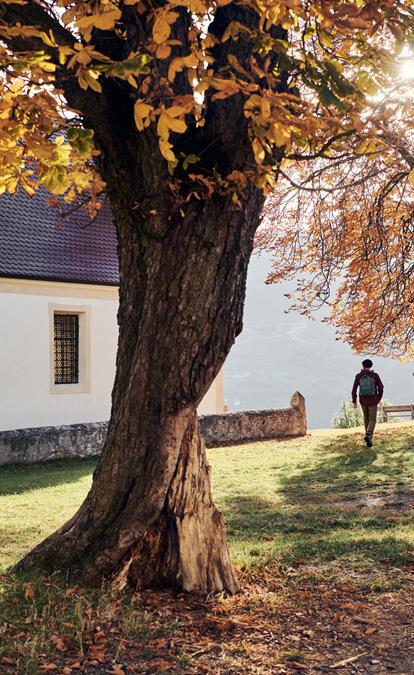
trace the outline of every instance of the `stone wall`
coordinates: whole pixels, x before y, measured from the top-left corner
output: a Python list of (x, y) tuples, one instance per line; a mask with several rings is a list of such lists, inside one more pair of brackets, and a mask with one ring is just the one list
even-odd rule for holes
[[(0, 464), (37, 462), (70, 457), (86, 458), (98, 455), (105, 439), (108, 424), (104, 422), (80, 424), (64, 426), (20, 429), (0, 432)], [(248, 441), (299, 436), (306, 435), (307, 429), (305, 403), (304, 397), (297, 391), (291, 398), (291, 407), (279, 410), (250, 411), (201, 416), (200, 421), (201, 430), (207, 447), (235, 444)]]
[(295, 392), (290, 400), (290, 408), (275, 410), (247, 411), (212, 415), (200, 417), (201, 430), (207, 447), (214, 447), (256, 440), (275, 439), (307, 435), (307, 425), (305, 403), (305, 399), (299, 392)]
[(11, 463), (27, 463), (44, 461), (61, 458), (75, 457), (84, 458), (95, 456), (99, 453), (105, 438), (108, 426), (106, 422), (86, 423), (63, 426), (30, 428), (0, 432), (0, 465)]

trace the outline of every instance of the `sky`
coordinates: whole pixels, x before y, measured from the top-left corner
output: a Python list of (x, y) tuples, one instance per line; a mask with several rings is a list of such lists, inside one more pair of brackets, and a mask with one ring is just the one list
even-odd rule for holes
[(414, 403), (414, 361), (402, 363), (397, 360), (380, 358), (369, 354), (355, 355), (347, 344), (336, 340), (334, 329), (321, 322), (316, 313), (314, 322), (294, 312), (285, 314), (290, 302), (283, 296), (291, 287), (287, 283), (267, 286), (264, 282), (270, 267), (269, 255), (254, 256), (251, 260), (248, 278), (243, 330), (229, 354), (224, 367), (224, 397), (230, 411), (270, 409), (288, 407), (291, 395), (297, 390), (305, 396), (309, 429), (331, 427), (333, 418), (343, 399), (350, 399), (354, 376), (360, 370), (362, 358), (371, 358), (384, 384), (384, 396), (392, 405)]

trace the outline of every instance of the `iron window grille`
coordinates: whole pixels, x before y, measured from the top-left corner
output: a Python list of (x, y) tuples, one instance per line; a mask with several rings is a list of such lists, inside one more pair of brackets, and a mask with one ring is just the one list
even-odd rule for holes
[(75, 314), (64, 314), (54, 313), (54, 366), (55, 384), (74, 384), (79, 383), (79, 315)]

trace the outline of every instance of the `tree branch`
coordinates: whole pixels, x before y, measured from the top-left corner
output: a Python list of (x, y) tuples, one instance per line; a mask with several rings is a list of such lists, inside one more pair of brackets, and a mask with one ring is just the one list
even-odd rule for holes
[[(10, 26), (14, 26), (19, 23), (23, 26), (33, 26), (47, 32), (52, 31), (56, 42), (61, 45), (73, 46), (77, 41), (74, 35), (68, 30), (54, 17), (33, 0), (29, 0), (24, 5), (6, 4), (0, 2), (0, 20)], [(20, 37), (7, 40), (13, 50), (28, 51), (34, 51), (43, 50), (50, 55), (55, 63), (57, 62), (56, 56), (56, 52), (53, 48), (46, 45), (38, 38), (28, 37), (29, 38)]]

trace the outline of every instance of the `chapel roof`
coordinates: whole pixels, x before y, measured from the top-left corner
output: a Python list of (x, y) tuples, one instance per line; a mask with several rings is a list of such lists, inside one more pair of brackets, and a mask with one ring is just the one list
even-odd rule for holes
[[(50, 195), (41, 188), (33, 197), (29, 198), (23, 190), (19, 190), (14, 196), (3, 194), (0, 198), (0, 277), (45, 280), (106, 285), (117, 285), (119, 281), (119, 273), (115, 227), (113, 223), (109, 204), (105, 202), (93, 223), (87, 214), (79, 209), (67, 216), (61, 223), (61, 213), (59, 209), (47, 207), (47, 199)], [(65, 210), (70, 211), (71, 205), (65, 205)]]

